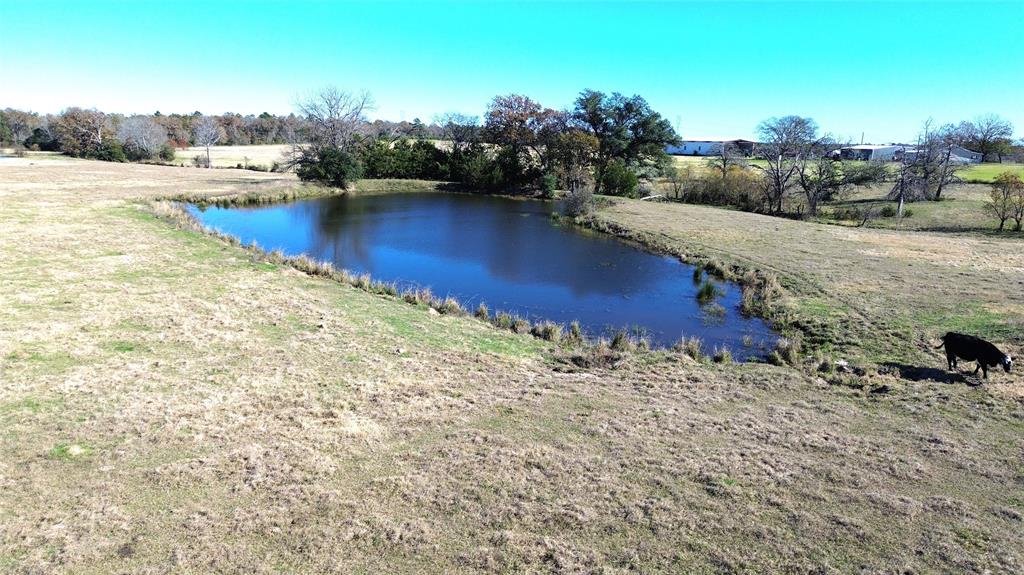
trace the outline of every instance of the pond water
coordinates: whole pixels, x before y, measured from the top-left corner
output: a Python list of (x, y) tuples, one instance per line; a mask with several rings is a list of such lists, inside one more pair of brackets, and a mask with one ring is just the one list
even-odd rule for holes
[(306, 254), (356, 273), (370, 273), (375, 280), (394, 282), (401, 288), (429, 287), (437, 297), (454, 296), (469, 310), (484, 301), (493, 311), (504, 311), (533, 320), (546, 319), (565, 324), (578, 319), (588, 336), (606, 336), (623, 327), (648, 338), (653, 345), (668, 347), (684, 336), (700, 336), (707, 350), (726, 345), (738, 360), (763, 355), (765, 346), (773, 346), (776, 336), (762, 320), (741, 315), (739, 286), (715, 281), (717, 295), (709, 302), (698, 302), (699, 283), (707, 281), (706, 274), (695, 276), (694, 268), (671, 257), (652, 254), (631, 243), (557, 222), (549, 216), (560, 208), (556, 203), (466, 194), (432, 193), (393, 193), (380, 195), (342, 196), (255, 207), (187, 207), (203, 224), (269, 250), (278, 249), (289, 255)]

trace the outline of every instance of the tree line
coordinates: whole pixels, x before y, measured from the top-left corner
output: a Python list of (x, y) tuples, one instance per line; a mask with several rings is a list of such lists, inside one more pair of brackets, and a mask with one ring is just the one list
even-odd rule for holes
[(300, 102), (296, 115), (181, 114), (123, 115), (71, 107), (56, 115), (42, 115), (10, 109), (0, 111), (0, 143), (111, 161), (174, 160), (174, 148), (189, 145), (206, 147), (206, 157), (196, 156), (195, 164), (209, 166), (209, 147), (219, 144), (292, 144), (280, 167), (294, 169), (301, 178), (343, 187), (357, 178), (408, 178), (457, 182), (473, 189), (505, 192), (535, 189), (551, 195), (557, 187), (569, 191), (571, 205), (585, 211), (594, 193), (629, 196), (652, 195), (656, 183), (668, 182), (675, 200), (720, 205), (778, 215), (797, 209), (799, 215), (816, 216), (821, 205), (867, 183), (892, 182), (889, 198), (898, 202), (900, 215), (906, 202), (941, 199), (945, 188), (958, 181), (954, 149), (963, 146), (996, 161), (1021, 153), (1021, 145), (1013, 145), (1013, 125), (995, 114), (937, 127), (926, 121), (919, 137), (895, 163), (846, 161), (839, 152), (847, 143), (821, 131), (813, 119), (794, 115), (767, 119), (756, 127), (757, 140), (752, 161), (726, 142), (699, 175), (674, 164), (664, 149), (680, 140), (670, 124), (640, 96), (583, 90), (569, 109), (552, 109), (522, 94), (497, 95), (488, 104), (483, 118), (455, 113), (440, 115), (433, 123), (369, 121), (365, 114), (373, 106), (370, 95), (326, 88)]
[[(307, 140), (309, 124), (305, 118), (296, 114), (276, 115), (264, 112), (258, 115), (246, 115), (227, 113), (219, 115), (160, 113), (136, 115), (110, 114), (93, 109), (70, 107), (58, 114), (42, 114), (9, 108), (0, 111), (0, 145), (31, 150), (63, 152), (73, 156), (117, 161), (155, 159), (173, 160), (173, 149), (191, 146), (205, 146), (213, 129), (217, 134), (216, 145), (247, 145), (290, 144)], [(413, 138), (441, 138), (440, 126), (425, 124), (416, 119), (411, 122), (395, 122), (380, 120), (366, 123), (361, 129), (367, 134), (398, 134)], [(198, 138), (201, 131), (207, 138)]]
[(401, 132), (359, 129), (367, 124), (365, 113), (371, 105), (370, 96), (326, 88), (300, 104), (300, 111), (309, 124), (308, 140), (294, 147), (289, 161), (301, 178), (342, 186), (358, 178), (414, 178), (458, 182), (475, 189), (490, 191), (517, 191), (534, 188), (550, 193), (558, 186), (573, 193), (588, 192), (634, 195), (642, 174), (660, 174), (669, 159), (664, 149), (680, 140), (671, 125), (641, 97), (583, 90), (570, 110), (555, 110), (521, 94), (497, 95), (490, 101), (483, 118), (455, 113), (444, 114), (436, 123), (441, 142), (418, 139)]

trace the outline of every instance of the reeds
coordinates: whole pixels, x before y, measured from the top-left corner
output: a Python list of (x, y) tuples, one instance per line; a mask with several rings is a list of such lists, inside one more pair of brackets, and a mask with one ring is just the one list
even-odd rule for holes
[(673, 346), (673, 350), (683, 354), (697, 361), (701, 361), (705, 358), (703, 351), (703, 342), (699, 337), (693, 336), (695, 337), (683, 337)]

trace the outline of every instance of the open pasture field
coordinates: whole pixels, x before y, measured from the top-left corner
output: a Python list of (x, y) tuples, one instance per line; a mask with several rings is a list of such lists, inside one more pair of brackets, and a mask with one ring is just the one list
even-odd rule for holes
[[(993, 234), (997, 233), (998, 223), (986, 209), (985, 204), (989, 197), (991, 186), (986, 184), (961, 184), (948, 187), (943, 193), (941, 201), (920, 201), (905, 204), (910, 216), (902, 218), (877, 216), (885, 205), (895, 210), (897, 202), (886, 199), (891, 187), (888, 183), (879, 185), (859, 187), (850, 197), (829, 204), (822, 208), (821, 221), (828, 221), (836, 210), (855, 208), (859, 210), (873, 210), (876, 216), (866, 222), (865, 227), (923, 231), (965, 233), (974, 232)], [(1024, 240), (1024, 234), (1005, 231), (997, 236), (1009, 240)], [(845, 222), (852, 225), (859, 222)]]
[[(832, 386), (813, 374), (761, 364), (715, 365), (668, 353), (624, 356), (615, 369), (577, 368), (554, 345), (493, 328), (470, 318), (432, 315), (424, 308), (256, 260), (249, 251), (209, 236), (179, 229), (153, 214), (147, 200), (158, 196), (272, 192), (295, 185), (294, 175), (61, 160), (4, 159), (0, 166), (0, 570), (6, 573), (548, 572), (1019, 572), (1024, 563), (1023, 378), (1000, 373), (984, 386), (876, 375), (859, 386)], [(1024, 264), (999, 241), (823, 226), (704, 208), (624, 201), (599, 215), (649, 230), (686, 249), (780, 270), (802, 310), (822, 314), (843, 313), (865, 326), (857, 343), (878, 356), (921, 344), (951, 318), (999, 331), (1022, 317), (1019, 284)], [(902, 323), (931, 317), (919, 340), (872, 342)], [(924, 365), (940, 366), (936, 353), (917, 350)]]
[[(273, 163), (281, 161), (282, 154), (290, 149), (290, 145), (251, 145), (247, 146), (213, 146), (210, 150), (211, 163), (215, 167), (234, 167), (239, 164), (263, 166), (269, 168)], [(206, 149), (202, 147), (191, 147), (176, 150), (175, 163), (190, 166), (193, 158), (198, 155), (206, 156)]]
[(877, 363), (942, 365), (932, 348), (946, 331), (964, 331), (981, 335), (1017, 348), (1024, 343), (1024, 251), (1018, 237), (898, 231), (828, 225), (701, 206), (616, 199), (611, 207), (598, 213), (599, 218), (646, 234), (654, 242), (676, 253), (709, 255), (728, 263), (777, 273), (789, 289), (795, 313), (810, 323), (822, 343), (844, 356), (859, 356)]
[(1014, 163), (984, 163), (982, 164), (974, 164), (958, 172), (958, 176), (967, 182), (976, 183), (992, 183), (998, 175), (1004, 172), (1013, 173), (1024, 179), (1024, 164)]

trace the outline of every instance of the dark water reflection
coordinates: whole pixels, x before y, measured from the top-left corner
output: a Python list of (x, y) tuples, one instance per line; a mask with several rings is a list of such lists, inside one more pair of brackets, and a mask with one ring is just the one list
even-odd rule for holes
[(261, 207), (188, 209), (207, 225), (269, 249), (280, 249), (289, 255), (304, 253), (357, 273), (368, 273), (378, 280), (397, 282), (400, 287), (428, 286), (439, 296), (452, 295), (470, 309), (483, 300), (494, 310), (502, 310), (533, 319), (549, 319), (563, 324), (578, 319), (590, 335), (603, 335), (623, 327), (641, 330), (655, 345), (668, 346), (684, 335), (701, 337), (708, 348), (726, 344), (738, 358), (761, 354), (759, 344), (773, 344), (775, 336), (762, 321), (739, 314), (739, 288), (722, 283), (715, 305), (702, 305), (697, 302), (693, 268), (669, 257), (650, 254), (634, 245), (551, 221), (550, 213), (558, 208), (552, 202), (524, 201), (475, 195), (434, 193), (402, 193), (370, 196), (328, 198)]

